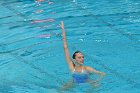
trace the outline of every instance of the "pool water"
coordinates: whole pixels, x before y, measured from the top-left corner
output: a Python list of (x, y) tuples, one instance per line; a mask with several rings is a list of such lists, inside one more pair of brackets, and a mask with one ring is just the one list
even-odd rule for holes
[(72, 57), (73, 51), (79, 50), (83, 52), (85, 56), (85, 64), (103, 72), (107, 73), (106, 77), (102, 80), (99, 88), (93, 89), (90, 85), (86, 84), (77, 85), (76, 87), (67, 91), (63, 91), (63, 93), (85, 93), (86, 90), (91, 90), (91, 93), (140, 93), (140, 67), (139, 63), (140, 57), (140, 14), (140, 0), (101, 0), (103, 1), (95, 0), (94, 1), (88, 0), (46, 0), (39, 2), (32, 0), (1, 0), (0, 3), (0, 93), (58, 93), (58, 89), (64, 84), (70, 80), (71, 78), (65, 59), (61, 34), (61, 30), (59, 26), (60, 22), (64, 21), (67, 34), (67, 39), (70, 53)]

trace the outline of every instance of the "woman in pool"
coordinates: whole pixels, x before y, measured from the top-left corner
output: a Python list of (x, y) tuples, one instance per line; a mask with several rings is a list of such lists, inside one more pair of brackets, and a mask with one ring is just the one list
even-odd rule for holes
[[(64, 85), (65, 86), (60, 89), (63, 90), (69, 89), (69, 88), (74, 86), (74, 84), (85, 83), (89, 83), (93, 86), (95, 87), (97, 86), (97, 82), (99, 82), (105, 75), (105, 73), (103, 72), (98, 71), (91, 67), (87, 66), (83, 66), (84, 60), (84, 55), (81, 53), (83, 52), (77, 51), (74, 53), (72, 59), (73, 57), (73, 61), (70, 57), (70, 56), (67, 43), (66, 39), (66, 35), (64, 27), (64, 23), (62, 21), (60, 25), (60, 26), (62, 30), (63, 41), (65, 54), (67, 64), (68, 64), (70, 71), (72, 74), (72, 79), (73, 77), (72, 81), (71, 81)], [(89, 77), (90, 73), (91, 75), (92, 73), (97, 74), (101, 75), (100, 76), (96, 82), (90, 79)]]

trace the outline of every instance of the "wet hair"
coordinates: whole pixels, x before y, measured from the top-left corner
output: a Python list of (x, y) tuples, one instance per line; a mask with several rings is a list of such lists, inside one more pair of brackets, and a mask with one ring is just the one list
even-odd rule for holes
[(83, 53), (80, 51), (75, 51), (72, 57), (74, 59), (75, 59), (76, 53)]

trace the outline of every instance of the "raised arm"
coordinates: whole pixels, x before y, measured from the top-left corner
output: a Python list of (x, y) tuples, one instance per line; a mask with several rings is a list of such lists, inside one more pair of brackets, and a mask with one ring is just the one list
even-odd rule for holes
[(64, 27), (64, 22), (62, 21), (60, 25), (60, 26), (62, 30), (62, 35), (63, 39), (62, 37), (63, 41), (64, 49), (67, 65), (68, 64), (70, 70), (73, 71), (74, 67), (74, 65), (70, 57), (70, 56), (67, 43), (66, 37), (66, 33)]

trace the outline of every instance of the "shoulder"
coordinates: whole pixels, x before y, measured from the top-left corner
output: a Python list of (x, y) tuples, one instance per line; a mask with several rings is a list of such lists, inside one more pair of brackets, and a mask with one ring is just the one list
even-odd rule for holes
[(72, 63), (69, 67), (71, 73), (72, 72), (75, 70), (75, 66), (72, 61)]
[(84, 69), (88, 71), (88, 72), (92, 72), (96, 70), (95, 69), (89, 66), (84, 66)]
[(94, 70), (95, 69), (89, 66), (83, 66), (84, 70), (90, 71), (89, 72)]
[(88, 66), (83, 66), (84, 69), (92, 69), (92, 67)]

